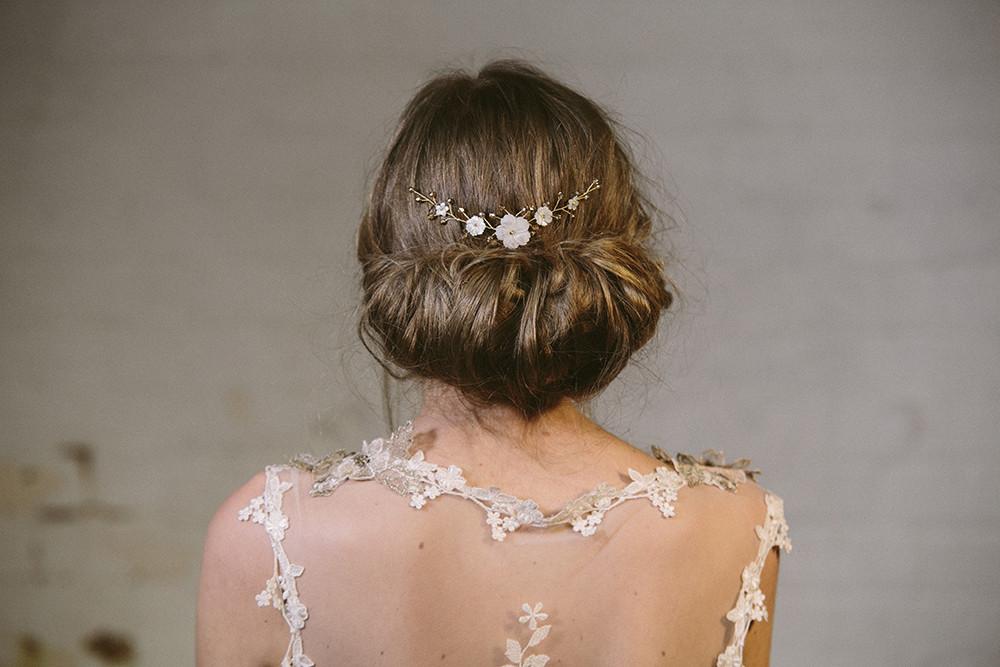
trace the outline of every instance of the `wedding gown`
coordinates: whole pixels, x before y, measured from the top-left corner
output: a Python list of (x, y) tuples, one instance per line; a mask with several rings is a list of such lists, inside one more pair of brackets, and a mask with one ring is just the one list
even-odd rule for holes
[[(490, 487), (471, 486), (460, 467), (427, 461), (422, 451), (413, 451), (412, 420), (385, 437), (364, 442), (360, 452), (338, 451), (322, 458), (300, 454), (284, 464), (265, 466), (264, 489), (238, 513), (238, 520), (261, 524), (274, 554), (274, 569), (255, 603), (279, 611), (290, 635), (282, 666), (461, 664), (494, 666), (694, 664), (740, 667), (749, 624), (768, 620), (759, 578), (770, 549), (791, 550), (782, 499), (755, 484), (746, 459), (727, 465), (712, 449), (701, 459), (652, 448), (661, 465), (646, 473), (629, 468), (627, 484), (603, 483), (552, 513), (544, 514), (536, 503)], [(376, 486), (348, 482), (377, 481)]]

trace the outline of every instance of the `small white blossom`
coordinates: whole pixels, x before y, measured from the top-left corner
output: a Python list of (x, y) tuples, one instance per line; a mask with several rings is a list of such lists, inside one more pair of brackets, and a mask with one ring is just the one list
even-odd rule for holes
[(592, 523), (588, 516), (582, 516), (572, 521), (572, 529), (584, 536), (588, 536), (593, 535), (596, 531), (596, 525)]
[(416, 493), (411, 495), (410, 505), (415, 508), (418, 509), (422, 508), (426, 503), (426, 499), (422, 493)]
[(675, 516), (675, 508), (669, 497), (659, 491), (656, 491), (650, 494), (650, 501), (656, 508), (660, 510), (662, 515), (667, 518)]
[(503, 216), (500, 223), (497, 227), (495, 233), (496, 238), (502, 242), (505, 247), (512, 249), (525, 245), (530, 240), (530, 229), (528, 220), (523, 217), (508, 213)]
[(749, 614), (752, 620), (757, 621), (767, 620), (767, 610), (765, 606), (765, 597), (762, 591), (758, 589), (752, 592), (749, 599), (750, 605)]
[(527, 613), (517, 619), (521, 623), (527, 623), (531, 630), (537, 629), (538, 622), (548, 619), (548, 614), (541, 611), (543, 604), (539, 601), (533, 608), (527, 603), (522, 604), (522, 610)]
[(718, 657), (717, 663), (717, 667), (742, 667), (743, 663), (739, 653), (739, 648), (735, 645), (731, 645), (726, 648), (724, 653)]
[(448, 214), (449, 206), (447, 202), (441, 202), (436, 204), (435, 209), (435, 216), (442, 217)]
[(473, 236), (477, 236), (483, 233), (486, 227), (485, 220), (481, 216), (473, 215), (465, 222), (465, 228), (468, 233)]
[(492, 538), (498, 541), (504, 541), (507, 533), (505, 531), (503, 525), (504, 520), (501, 516), (499, 512), (493, 511), (488, 511), (486, 523), (491, 526), (491, 534)]
[(542, 206), (537, 209), (533, 220), (540, 226), (546, 226), (553, 220), (553, 211), (547, 206)]
[(569, 199), (567, 203), (567, 207), (571, 210), (575, 210), (579, 205), (580, 201), (578, 196), (574, 196)]
[(289, 526), (289, 521), (286, 515), (280, 512), (267, 513), (262, 519), (258, 521), (255, 511), (254, 521), (263, 524), (266, 531), (274, 538), (280, 541), (284, 538), (284, 532)]
[(462, 474), (462, 470), (458, 467), (454, 465), (450, 465), (445, 469), (439, 468), (435, 473), (435, 479), (443, 490), (452, 490), (463, 486), (467, 483)]
[(298, 630), (303, 628), (308, 617), (307, 608), (301, 603), (296, 600), (285, 605), (285, 615), (289, 625)]

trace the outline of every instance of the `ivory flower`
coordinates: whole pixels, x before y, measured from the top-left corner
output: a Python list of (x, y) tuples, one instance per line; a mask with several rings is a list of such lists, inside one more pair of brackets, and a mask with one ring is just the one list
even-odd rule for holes
[(547, 620), (548, 614), (541, 611), (543, 606), (541, 602), (537, 602), (533, 607), (527, 603), (522, 604), (522, 610), (526, 613), (517, 620), (521, 623), (528, 623), (530, 630), (535, 630), (539, 621)]
[(546, 226), (553, 220), (553, 211), (547, 206), (542, 206), (537, 209), (534, 218), (535, 222), (540, 226)]
[(530, 240), (530, 229), (528, 220), (523, 217), (507, 213), (501, 218), (501, 222), (496, 229), (495, 235), (507, 248), (512, 249), (525, 245)]
[(453, 490), (464, 486), (467, 483), (462, 474), (462, 470), (458, 467), (450, 464), (446, 469), (439, 468), (435, 472), (435, 479), (443, 490)]
[(465, 224), (465, 228), (468, 233), (473, 236), (477, 236), (483, 233), (486, 227), (484, 218), (475, 214), (467, 220)]

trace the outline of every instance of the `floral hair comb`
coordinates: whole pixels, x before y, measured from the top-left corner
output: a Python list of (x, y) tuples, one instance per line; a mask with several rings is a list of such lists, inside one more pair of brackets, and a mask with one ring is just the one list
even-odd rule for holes
[(578, 191), (561, 205), (563, 193), (559, 191), (555, 204), (550, 206), (548, 200), (538, 207), (530, 206), (513, 213), (501, 206), (502, 216), (494, 212), (482, 212), (469, 216), (463, 207), (453, 208), (451, 198), (441, 201), (436, 200), (434, 191), (425, 196), (413, 187), (407, 189), (415, 195), (415, 202), (429, 204), (427, 217), (431, 220), (437, 219), (443, 226), (454, 220), (463, 225), (467, 236), (481, 236), (488, 228), (493, 233), (488, 236), (488, 243), (502, 243), (506, 248), (514, 249), (524, 245), (529, 241), (532, 233), (565, 215), (575, 217), (574, 212), (582, 200), (588, 199), (591, 193), (601, 187), (596, 178), (582, 193)]

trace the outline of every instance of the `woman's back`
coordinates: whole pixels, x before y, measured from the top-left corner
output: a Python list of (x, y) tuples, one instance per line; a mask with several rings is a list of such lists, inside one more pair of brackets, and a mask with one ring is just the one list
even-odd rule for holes
[[(200, 654), (204, 664), (271, 664), (284, 644), (287, 665), (654, 665), (736, 665), (754, 649), (766, 663), (770, 628), (742, 649), (751, 619), (763, 619), (776, 577), (775, 545), (788, 546), (780, 500), (757, 487), (739, 467), (714, 469), (662, 455), (650, 458), (585, 419), (577, 407), (600, 393), (653, 337), (677, 293), (653, 234), (662, 217), (611, 112), (528, 63), (501, 59), (472, 72), (444, 70), (420, 87), (406, 105), (370, 186), (355, 239), (362, 294), (357, 331), (388, 377), (417, 380), (424, 394), (417, 435), (433, 441), (426, 460), (405, 429), (389, 442), (377, 439), (355, 454), (342, 453), (270, 468), (224, 503), (209, 532), (200, 607)], [(256, 595), (271, 614), (245, 606)], [(275, 574), (260, 592), (269, 567)]]
[[(520, 498), (483, 488), (447, 461), (428, 461), (412, 442), (409, 422), (385, 440), (375, 439), (358, 453), (339, 452), (321, 460), (300, 456), (287, 465), (270, 466), (225, 503), (216, 521), (260, 523), (219, 541), (239, 540), (245, 557), (259, 568), (256, 587), (248, 570), (242, 578), (268, 609), (258, 609), (260, 660), (278, 660), (287, 644), (286, 665), (714, 665), (737, 665), (749, 621), (764, 618), (762, 588), (771, 605), (776, 568), (774, 547), (790, 548), (780, 499), (756, 484), (738, 467), (703, 467), (686, 458), (644, 457), (646, 465), (567, 503), (558, 517)], [(263, 568), (270, 544), (274, 578), (265, 586), (271, 570)], [(253, 608), (253, 595), (247, 590), (243, 603)]]

